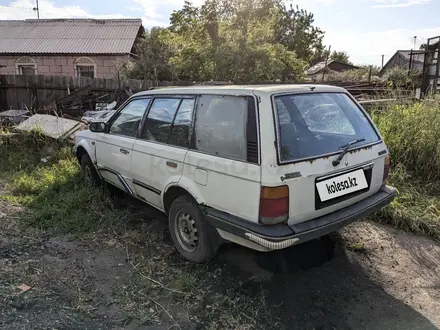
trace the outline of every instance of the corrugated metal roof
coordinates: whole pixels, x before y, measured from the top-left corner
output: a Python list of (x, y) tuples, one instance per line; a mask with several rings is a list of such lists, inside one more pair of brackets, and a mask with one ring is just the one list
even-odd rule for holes
[[(308, 75), (312, 75), (317, 73), (322, 70), (326, 66), (326, 62), (324, 60), (323, 62), (319, 62), (313, 66), (308, 69), (307, 72)], [(327, 65), (328, 65), (333, 61), (328, 61)]]
[[(342, 70), (341, 69), (337, 69), (336, 71), (340, 71), (349, 70), (356, 69), (360, 68), (354, 65), (338, 61), (332, 60), (328, 60), (327, 65), (327, 71), (331, 71), (333, 67), (330, 67), (332, 63), (336, 63), (343, 66)], [(323, 71), (322, 70), (326, 67), (326, 61), (321, 61), (323, 62), (318, 62), (318, 63), (306, 70), (307, 75), (313, 75)]]
[(0, 21), (0, 54), (129, 54), (132, 48), (139, 31), (142, 27), (142, 19), (42, 19), (38, 20), (32, 19), (33, 20), (15, 21)]
[[(423, 63), (424, 61), (424, 52), (423, 50), (419, 51), (413, 51), (412, 58), (413, 61), (418, 61)], [(411, 55), (411, 51), (409, 50), (399, 50), (398, 53), (400, 53), (405, 59), (410, 60)]]

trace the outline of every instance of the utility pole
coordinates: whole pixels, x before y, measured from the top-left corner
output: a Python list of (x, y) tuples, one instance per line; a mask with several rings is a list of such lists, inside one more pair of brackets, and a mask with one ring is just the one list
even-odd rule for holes
[(330, 44), (329, 48), (326, 58), (325, 65), (323, 70), (322, 81), (324, 81), (325, 76), (325, 72), (327, 68), (328, 62), (329, 57), (331, 52), (331, 46)]
[(382, 58), (382, 62), (381, 69), (383, 69), (384, 65), (384, 56), (386, 55), (382, 54), (381, 56)]
[(37, 12), (37, 16), (38, 20), (40, 18), (39, 11), (39, 4), (38, 0), (36, 0), (36, 7), (33, 8), (33, 10)]

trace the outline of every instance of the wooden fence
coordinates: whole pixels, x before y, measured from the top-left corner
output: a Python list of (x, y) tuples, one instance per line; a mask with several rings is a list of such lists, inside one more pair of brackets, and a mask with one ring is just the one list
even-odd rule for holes
[(100, 102), (113, 102), (117, 91), (128, 87), (134, 92), (145, 90), (151, 87), (160, 86), (191, 85), (191, 82), (162, 81), (158, 82), (147, 80), (136, 80), (132, 79), (126, 80), (99, 78), (76, 77), (62, 76), (38, 75), (0, 75), (0, 111), (12, 109), (22, 109), (26, 108), (34, 110), (39, 110), (64, 97), (79, 88), (90, 85), (93, 91), (101, 95)]

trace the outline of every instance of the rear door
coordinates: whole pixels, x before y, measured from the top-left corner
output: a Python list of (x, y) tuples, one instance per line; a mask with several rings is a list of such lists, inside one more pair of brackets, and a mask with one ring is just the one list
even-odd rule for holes
[(150, 100), (149, 98), (137, 98), (130, 101), (113, 117), (109, 123), (109, 133), (100, 133), (96, 141), (96, 151), (97, 167), (104, 179), (109, 182), (132, 194), (131, 169), (131, 161), (133, 145), (137, 135), (140, 124)]
[(260, 187), (260, 173), (258, 143), (257, 116), (254, 96), (218, 95), (201, 95), (197, 107), (191, 148), (186, 155), (183, 174), (180, 184), (191, 188), (198, 196), (202, 196), (205, 205), (257, 223), (258, 218)]
[[(277, 134), (276, 138), (278, 166), (274, 180), (277, 176), (281, 182), (289, 187), (289, 224), (299, 223), (341, 209), (376, 193), (383, 184), (384, 161), (387, 151), (379, 135), (367, 116), (353, 101), (349, 95), (342, 93), (312, 93), (279, 95), (273, 98)], [(338, 157), (351, 142), (346, 154), (337, 162)]]
[(158, 208), (163, 210), (163, 202), (162, 195), (168, 185), (179, 182), (183, 169), (183, 161), (188, 150), (189, 138), (189, 133), (195, 101), (195, 96), (162, 96), (153, 98), (143, 129), (140, 136), (134, 144), (131, 167), (132, 169), (134, 188), (137, 196)]

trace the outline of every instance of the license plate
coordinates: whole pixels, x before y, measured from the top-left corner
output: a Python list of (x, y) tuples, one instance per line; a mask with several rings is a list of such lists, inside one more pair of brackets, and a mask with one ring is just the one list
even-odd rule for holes
[(316, 183), (316, 185), (320, 198), (322, 202), (335, 198), (358, 191), (367, 188), (368, 184), (365, 177), (364, 171), (361, 169), (351, 172), (338, 176)]

